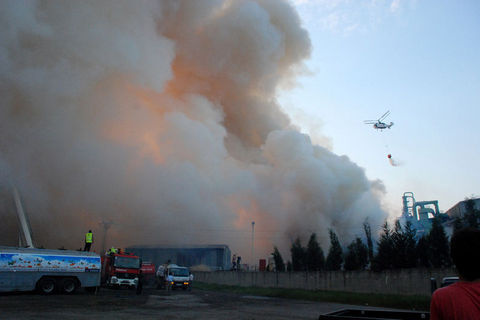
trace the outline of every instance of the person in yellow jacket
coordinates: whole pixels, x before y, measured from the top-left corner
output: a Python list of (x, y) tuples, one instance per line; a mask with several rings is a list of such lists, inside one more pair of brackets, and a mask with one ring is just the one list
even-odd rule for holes
[(91, 230), (89, 230), (85, 235), (85, 244), (84, 251), (90, 251), (91, 246), (93, 242), (93, 234)]

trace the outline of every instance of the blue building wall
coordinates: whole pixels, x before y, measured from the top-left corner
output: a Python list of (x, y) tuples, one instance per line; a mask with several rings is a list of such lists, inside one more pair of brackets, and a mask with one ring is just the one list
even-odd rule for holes
[(212, 246), (192, 247), (162, 247), (138, 246), (126, 248), (127, 252), (131, 252), (141, 257), (143, 261), (151, 261), (157, 266), (168, 262), (189, 267), (200, 265), (205, 265), (214, 270), (229, 270), (231, 267), (230, 258), (231, 260), (231, 251), (227, 245), (210, 245)]

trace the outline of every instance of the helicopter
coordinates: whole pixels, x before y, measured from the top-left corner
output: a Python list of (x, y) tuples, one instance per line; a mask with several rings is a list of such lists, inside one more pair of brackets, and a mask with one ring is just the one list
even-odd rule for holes
[(389, 124), (382, 122), (390, 113), (390, 111), (387, 111), (386, 113), (381, 116), (378, 120), (365, 120), (364, 123), (367, 124), (373, 124), (373, 128), (376, 129), (382, 130), (387, 128), (390, 129), (394, 124), (393, 122), (389, 122), (391, 123)]

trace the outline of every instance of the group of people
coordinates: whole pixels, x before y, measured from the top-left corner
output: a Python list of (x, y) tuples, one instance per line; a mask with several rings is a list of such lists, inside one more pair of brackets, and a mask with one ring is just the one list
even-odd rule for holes
[(157, 284), (157, 288), (164, 288), (168, 290), (172, 289), (171, 288), (171, 283), (173, 280), (173, 276), (168, 274), (168, 266), (170, 263), (170, 259), (168, 262), (164, 264), (159, 266), (156, 272)]
[(241, 257), (234, 254), (232, 257), (232, 270), (237, 271), (241, 270)]

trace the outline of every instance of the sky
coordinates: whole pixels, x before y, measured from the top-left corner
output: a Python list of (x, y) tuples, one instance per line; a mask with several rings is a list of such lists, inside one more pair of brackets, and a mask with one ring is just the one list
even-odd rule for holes
[[(345, 155), (365, 169), (368, 179), (383, 181), (387, 191), (383, 205), (392, 217), (400, 216), (402, 208), (401, 198), (404, 192), (413, 192), (417, 201), (438, 200), (441, 212), (446, 211), (458, 202), (472, 196), (480, 197), (480, 135), (478, 130), (480, 89), (480, 1), (456, 1), (376, 0), (354, 1), (298, 0), (293, 2), (312, 41), (312, 54), (295, 88), (281, 92), (280, 100), (284, 110), (302, 131), (311, 135), (313, 142), (327, 147), (337, 154)], [(391, 114), (386, 120), (395, 124), (390, 130), (377, 131), (362, 121), (368, 119), (376, 119), (389, 110)], [(387, 158), (388, 153), (400, 165), (392, 167)]]

